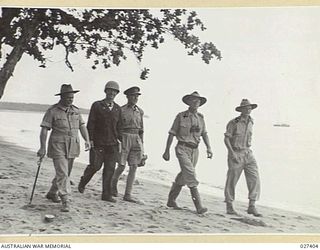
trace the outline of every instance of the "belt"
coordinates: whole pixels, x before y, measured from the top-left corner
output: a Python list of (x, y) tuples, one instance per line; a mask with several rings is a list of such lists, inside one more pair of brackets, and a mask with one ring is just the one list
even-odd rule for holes
[(249, 148), (240, 148), (242, 149), (237, 148), (239, 149), (234, 149), (233, 148), (234, 152), (238, 153), (242, 153), (251, 152), (251, 149)]
[(133, 129), (123, 129), (122, 132), (123, 133), (135, 134), (139, 134), (140, 129), (136, 129), (132, 128)]
[(186, 142), (178, 141), (178, 145), (184, 146), (194, 149), (198, 148), (198, 145)]
[(64, 136), (77, 137), (77, 133), (75, 133), (71, 131), (67, 131), (63, 132), (59, 131), (54, 131), (53, 133), (52, 131), (52, 136)]

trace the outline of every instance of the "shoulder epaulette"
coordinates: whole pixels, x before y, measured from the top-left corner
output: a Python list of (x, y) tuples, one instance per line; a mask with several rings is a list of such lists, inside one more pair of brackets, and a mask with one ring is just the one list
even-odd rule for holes
[(58, 105), (58, 103), (52, 105), (47, 109), (50, 110), (57, 107)]
[(250, 121), (253, 123), (254, 123), (254, 119), (250, 116), (249, 117)]
[(204, 115), (203, 114), (198, 112), (197, 114), (202, 118), (204, 118)]
[(72, 108), (78, 109), (79, 111), (79, 108), (77, 106), (73, 105), (72, 104)]
[(237, 117), (233, 120), (237, 123), (240, 121), (241, 117), (239, 116), (240, 117)]
[(178, 114), (184, 118), (188, 118), (189, 116), (189, 115), (188, 111), (184, 111)]
[(138, 106), (136, 106), (141, 113), (144, 113), (144, 111)]

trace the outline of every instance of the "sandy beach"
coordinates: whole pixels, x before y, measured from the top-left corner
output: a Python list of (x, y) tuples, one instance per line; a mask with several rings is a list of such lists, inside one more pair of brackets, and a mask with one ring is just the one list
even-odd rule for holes
[[(97, 174), (88, 185), (84, 194), (80, 194), (77, 189), (79, 179), (86, 165), (75, 163), (71, 180), (77, 184), (72, 186), (71, 211), (67, 213), (60, 212), (60, 204), (55, 204), (44, 198), (54, 174), (53, 166), (51, 159), (46, 158), (42, 164), (32, 203), (30, 206), (29, 201), (37, 168), (37, 160), (36, 153), (1, 140), (0, 144), (1, 152), (0, 162), (1, 168), (0, 173), (1, 191), (0, 235), (7, 235), (72, 235), (91, 234), (95, 235), (108, 234), (118, 235), (129, 234), (145, 234), (149, 235), (160, 234), (251, 234), (320, 234), (320, 218), (272, 208), (259, 206), (259, 210), (264, 216), (260, 219), (246, 213), (247, 204), (239, 202), (234, 204), (241, 216), (233, 216), (225, 214), (225, 205), (222, 199), (207, 195), (202, 195), (202, 202), (210, 211), (203, 215), (196, 214), (188, 189), (184, 188), (177, 201), (184, 210), (174, 210), (166, 207), (166, 201), (170, 183), (167, 186), (139, 178), (139, 172), (135, 183), (133, 195), (141, 200), (144, 204), (135, 204), (122, 201), (122, 195), (116, 198), (118, 203), (113, 204), (101, 200), (101, 172)], [(119, 192), (123, 193), (126, 178), (121, 178), (119, 184)], [(45, 222), (44, 217), (47, 213), (55, 216), (52, 222)]]

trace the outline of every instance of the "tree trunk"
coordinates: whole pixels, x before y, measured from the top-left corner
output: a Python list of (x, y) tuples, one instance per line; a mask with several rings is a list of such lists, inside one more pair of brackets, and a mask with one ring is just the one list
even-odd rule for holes
[(0, 71), (0, 100), (4, 94), (4, 90), (9, 79), (13, 74), (14, 68), (15, 70), (16, 65), (21, 58), (26, 49), (26, 46), (32, 37), (36, 29), (37, 25), (33, 24), (34, 25), (29, 25), (24, 27), (24, 31), (9, 55), (8, 56), (6, 61)]

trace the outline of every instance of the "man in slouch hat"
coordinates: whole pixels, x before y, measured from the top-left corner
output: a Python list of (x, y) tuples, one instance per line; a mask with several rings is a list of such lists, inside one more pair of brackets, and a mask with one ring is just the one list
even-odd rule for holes
[(203, 115), (198, 112), (198, 108), (206, 102), (206, 98), (199, 95), (196, 91), (191, 94), (186, 95), (182, 98), (183, 102), (189, 106), (188, 110), (180, 113), (176, 117), (170, 130), (166, 145), (165, 151), (163, 155), (164, 160), (169, 161), (170, 157), (170, 149), (174, 136), (177, 138), (178, 142), (175, 148), (177, 158), (178, 158), (181, 170), (176, 177), (172, 185), (168, 198), (167, 206), (179, 209), (176, 200), (183, 186), (186, 185), (190, 188), (191, 195), (198, 214), (206, 213), (208, 209), (202, 206), (200, 196), (197, 187), (199, 183), (196, 177), (195, 169), (198, 159), (199, 151), (198, 146), (200, 142), (200, 138), (202, 137), (207, 148), (207, 157), (211, 159), (213, 155), (211, 149)]
[(104, 90), (106, 97), (102, 100), (94, 102), (91, 107), (88, 119), (87, 127), (88, 129), (91, 145), (89, 164), (85, 170), (80, 180), (78, 187), (79, 192), (83, 193), (87, 184), (91, 179), (95, 173), (101, 169), (104, 164), (102, 182), (102, 194), (101, 199), (110, 202), (116, 202), (111, 193), (111, 181), (115, 168), (116, 163), (118, 158), (119, 150), (120, 132), (121, 108), (114, 100), (119, 91), (119, 84), (114, 81), (108, 81), (105, 86)]
[(257, 210), (255, 206), (255, 201), (259, 199), (260, 193), (260, 182), (258, 169), (256, 161), (250, 148), (251, 144), (253, 121), (250, 115), (252, 110), (256, 108), (258, 104), (251, 104), (248, 99), (243, 99), (238, 107), (235, 108), (236, 111), (241, 112), (241, 115), (231, 120), (227, 125), (224, 142), (228, 150), (228, 167), (227, 178), (225, 186), (225, 198), (227, 214), (237, 214), (233, 207), (233, 202), (235, 198), (235, 191), (236, 185), (241, 175), (242, 171), (244, 171), (249, 193), (248, 197), (249, 199), (249, 205), (246, 213), (259, 217), (263, 216)]
[(135, 199), (131, 195), (136, 172), (138, 167), (144, 159), (143, 151), (143, 136), (144, 132), (143, 117), (144, 113), (142, 109), (137, 106), (138, 98), (141, 95), (139, 87), (134, 86), (128, 89), (124, 92), (127, 98), (127, 104), (121, 107), (121, 150), (119, 162), (118, 166), (116, 170), (112, 179), (112, 192), (114, 196), (118, 196), (117, 184), (120, 176), (124, 170), (126, 162), (128, 162), (129, 168), (129, 172), (127, 178), (125, 192), (123, 200), (131, 202), (139, 202)]
[(80, 146), (78, 134), (79, 130), (85, 141), (85, 149), (90, 150), (90, 143), (87, 129), (78, 108), (73, 105), (74, 93), (80, 92), (77, 90), (73, 90), (72, 86), (68, 84), (62, 84), (60, 93), (56, 94), (56, 96), (60, 96), (60, 101), (48, 109), (45, 114), (41, 124), (40, 141), (41, 146), (37, 153), (40, 158), (44, 157), (46, 153), (46, 144), (48, 131), (52, 129), (48, 144), (48, 157), (53, 159), (56, 175), (52, 182), (52, 185), (46, 197), (54, 202), (58, 202), (62, 201), (62, 212), (69, 212), (69, 201), (68, 196), (70, 192), (70, 183), (69, 176), (71, 172), (75, 158), (79, 156), (80, 150)]

